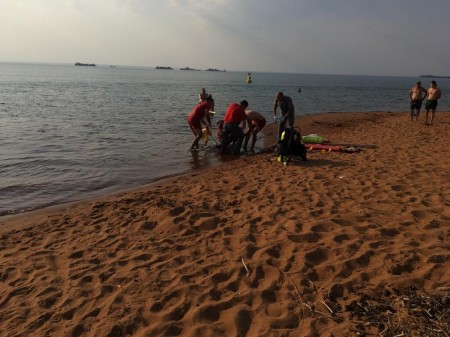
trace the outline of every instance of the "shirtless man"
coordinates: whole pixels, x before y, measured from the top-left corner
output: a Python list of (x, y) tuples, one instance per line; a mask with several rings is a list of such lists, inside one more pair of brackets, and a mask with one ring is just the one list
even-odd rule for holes
[(415, 120), (417, 121), (419, 117), (422, 104), (422, 101), (425, 99), (427, 91), (421, 86), (421, 82), (419, 81), (418, 81), (415, 86), (411, 89), (409, 93), (411, 102), (410, 105), (410, 119), (412, 122), (414, 114), (414, 110), (416, 110), (417, 111)]
[[(427, 96), (426, 94), (427, 101), (425, 105), (426, 113), (426, 120), (425, 124), (430, 125), (433, 123), (435, 112), (438, 104), (438, 100), (441, 96), (441, 92), (439, 88), (437, 88), (437, 84), (435, 80), (431, 81), (430, 86), (427, 91)], [(431, 110), (431, 118), (429, 122), (429, 113)]]
[(266, 124), (266, 119), (259, 113), (253, 110), (247, 110), (245, 111), (247, 118), (248, 126), (248, 130), (245, 135), (245, 139), (243, 147), (244, 151), (247, 152), (247, 147), (251, 134), (252, 136), (252, 143), (250, 147), (250, 151), (254, 152), (254, 148), (257, 138), (257, 134), (263, 129)]
[(199, 94), (199, 103), (201, 103), (205, 102), (208, 96), (208, 94), (206, 92), (205, 88), (202, 88), (200, 93)]

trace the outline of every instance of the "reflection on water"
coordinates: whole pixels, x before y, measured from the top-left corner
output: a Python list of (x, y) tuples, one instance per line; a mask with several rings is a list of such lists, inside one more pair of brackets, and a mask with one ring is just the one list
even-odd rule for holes
[(206, 148), (205, 150), (195, 151), (190, 151), (192, 156), (191, 166), (193, 170), (206, 167), (210, 165), (211, 165), (208, 158), (213, 155), (211, 153), (208, 157), (208, 151)]

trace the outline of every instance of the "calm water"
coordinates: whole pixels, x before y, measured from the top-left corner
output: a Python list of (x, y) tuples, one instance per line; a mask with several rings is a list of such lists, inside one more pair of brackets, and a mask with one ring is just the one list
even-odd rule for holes
[[(220, 162), (220, 156), (213, 150), (192, 154), (187, 150), (193, 137), (185, 119), (196, 103), (199, 91), (203, 87), (216, 98), (216, 121), (222, 117), (229, 103), (247, 98), (252, 108), (271, 118), (271, 109), (275, 93), (281, 90), (293, 98), (297, 115), (337, 111), (408, 111), (408, 91), (418, 78), (253, 73), (253, 85), (245, 84), (246, 73), (167, 70), (119, 67), (77, 67), (70, 65), (0, 64), (0, 214), (28, 210), (39, 207), (104, 195), (139, 186), (161, 177), (184, 172)], [(436, 79), (443, 93), (437, 110), (450, 111), (446, 93), (450, 91), (450, 79)], [(424, 86), (428, 87), (429, 80), (422, 79)]]

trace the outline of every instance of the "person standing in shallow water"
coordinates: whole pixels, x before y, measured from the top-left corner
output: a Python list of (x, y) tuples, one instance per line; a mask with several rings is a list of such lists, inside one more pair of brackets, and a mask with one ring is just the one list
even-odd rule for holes
[(416, 116), (415, 120), (417, 121), (419, 117), (422, 104), (422, 101), (426, 98), (427, 92), (421, 85), (421, 81), (418, 81), (415, 86), (411, 89), (409, 93), (410, 97), (410, 119), (412, 122), (414, 114), (414, 111), (416, 111)]
[[(211, 96), (208, 96), (205, 102), (197, 104), (194, 108), (190, 113), (187, 120), (190, 127), (193, 133), (194, 137), (193, 141), (190, 148), (192, 150), (197, 150), (199, 141), (202, 137), (202, 124), (207, 126), (211, 131), (211, 121), (209, 111), (214, 110), (214, 101)], [(204, 120), (206, 116), (206, 121)]]
[(245, 134), (245, 139), (243, 147), (244, 151), (247, 152), (247, 147), (250, 137), (252, 137), (252, 143), (251, 141), (250, 151), (254, 152), (254, 148), (257, 138), (257, 134), (265, 127), (266, 123), (266, 119), (259, 113), (253, 110), (246, 110), (245, 112), (247, 116), (248, 130)]
[(206, 92), (205, 88), (202, 88), (198, 98), (200, 104), (201, 103), (206, 102), (208, 96), (209, 96)]
[(284, 95), (283, 92), (278, 92), (275, 99), (273, 109), (273, 113), (274, 119), (276, 118), (277, 108), (279, 107), (281, 111), (281, 117), (279, 125), (278, 135), (278, 139), (280, 139), (283, 132), (286, 126), (286, 122), (288, 122), (291, 129), (293, 130), (295, 117), (294, 112), (294, 106), (291, 97)]
[[(425, 105), (426, 113), (426, 119), (425, 124), (430, 125), (432, 125), (435, 116), (435, 112), (438, 104), (438, 100), (441, 96), (441, 92), (439, 88), (437, 88), (437, 84), (435, 80), (431, 81), (430, 86), (427, 91), (427, 96), (426, 94), (427, 101)], [(431, 118), (429, 121), (429, 114), (431, 114)]]
[[(236, 103), (231, 103), (228, 107), (225, 114), (223, 127), (221, 149), (222, 154), (227, 153), (227, 148), (231, 141), (234, 139), (236, 139), (233, 152), (234, 155), (239, 155), (242, 145), (244, 138), (244, 134), (243, 130), (246, 126), (247, 114), (246, 116), (245, 110), (248, 106), (248, 103), (245, 99), (238, 104)], [(243, 127), (240, 127), (241, 122)]]

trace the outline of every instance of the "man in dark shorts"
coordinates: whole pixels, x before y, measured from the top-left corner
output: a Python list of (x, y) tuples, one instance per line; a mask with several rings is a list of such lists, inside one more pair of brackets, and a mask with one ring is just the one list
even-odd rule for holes
[[(232, 139), (236, 139), (233, 154), (238, 155), (240, 154), (240, 150), (244, 139), (244, 134), (243, 130), (246, 126), (246, 117), (245, 110), (248, 106), (248, 103), (245, 99), (238, 104), (236, 103), (231, 103), (228, 107), (225, 114), (224, 119), (221, 148), (221, 153), (227, 153), (227, 148)], [(243, 124), (243, 128), (240, 127), (241, 122)]]
[(294, 106), (292, 100), (289, 96), (284, 95), (283, 92), (278, 92), (275, 99), (273, 109), (273, 115), (275, 120), (276, 116), (277, 108), (279, 107), (281, 111), (282, 116), (280, 120), (278, 134), (278, 139), (280, 139), (281, 135), (285, 128), (286, 122), (288, 122), (291, 129), (293, 129), (294, 125), (295, 116), (294, 115)]
[[(441, 96), (441, 92), (439, 88), (437, 88), (437, 83), (433, 80), (430, 84), (430, 88), (428, 88), (426, 97), (427, 99), (425, 106), (426, 112), (426, 120), (425, 124), (430, 125), (433, 123), (436, 109), (438, 104), (438, 100)], [(431, 111), (431, 118), (429, 121), (429, 115)]]
[(253, 110), (246, 110), (245, 112), (247, 117), (248, 129), (248, 130), (245, 135), (245, 139), (243, 147), (245, 152), (246, 150), (247, 152), (247, 146), (251, 135), (252, 137), (252, 142), (250, 147), (250, 151), (254, 152), (254, 148), (257, 138), (257, 134), (265, 127), (266, 123), (266, 119), (259, 113)]
[(416, 116), (415, 120), (417, 121), (419, 117), (422, 104), (422, 101), (425, 99), (427, 91), (421, 86), (421, 82), (419, 81), (418, 81), (415, 86), (411, 89), (409, 93), (411, 102), (410, 105), (410, 119), (412, 122), (414, 114), (414, 111), (416, 111)]

